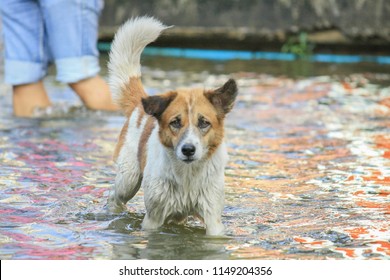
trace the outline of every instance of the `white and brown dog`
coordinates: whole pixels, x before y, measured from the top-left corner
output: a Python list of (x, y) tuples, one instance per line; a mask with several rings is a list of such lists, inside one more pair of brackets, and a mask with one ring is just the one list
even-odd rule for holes
[(145, 46), (155, 40), (166, 27), (156, 19), (149, 17), (143, 17), (129, 20), (118, 31), (113, 41), (109, 64), (110, 75), (109, 80), (113, 96), (122, 109), (127, 119), (121, 132), (114, 156), (117, 168), (115, 186), (110, 195), (109, 202), (109, 210), (116, 212), (125, 211), (125, 204), (135, 195), (141, 186), (143, 187), (146, 212), (142, 225), (143, 229), (156, 229), (168, 221), (182, 222), (191, 214), (204, 221), (207, 235), (219, 235), (223, 233), (224, 227), (221, 220), (224, 204), (224, 169), (228, 158), (224, 138), (224, 117), (232, 109), (237, 93), (237, 87), (234, 80), (227, 81), (222, 87), (215, 90), (193, 89), (180, 89), (159, 95), (149, 96), (144, 91), (141, 80), (140, 56)]

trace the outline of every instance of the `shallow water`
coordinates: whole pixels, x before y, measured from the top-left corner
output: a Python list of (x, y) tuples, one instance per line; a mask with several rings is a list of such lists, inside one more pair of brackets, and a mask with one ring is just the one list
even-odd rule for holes
[(9, 89), (0, 84), (0, 100), (3, 105), (0, 118), (0, 259), (390, 259), (390, 72), (388, 67), (369, 65), (348, 66), (302, 63), (237, 62), (219, 63), (200, 61), (144, 58), (144, 83), (151, 94), (179, 86), (196, 86), (217, 87), (233, 76), (238, 82), (240, 90), (237, 104), (226, 122), (226, 138), (230, 155), (230, 159), (226, 172), (226, 205), (223, 216), (227, 231), (226, 237), (205, 237), (205, 230), (197, 220), (191, 220), (187, 226), (167, 225), (154, 234), (141, 231), (140, 225), (144, 214), (142, 191), (128, 203), (129, 212), (121, 215), (108, 215), (103, 211), (115, 175), (112, 158), (116, 139), (125, 120), (121, 115), (87, 111), (67, 88), (55, 83), (52, 74), (45, 81), (56, 104), (52, 112), (41, 112), (41, 117), (36, 119), (17, 119), (12, 116)]

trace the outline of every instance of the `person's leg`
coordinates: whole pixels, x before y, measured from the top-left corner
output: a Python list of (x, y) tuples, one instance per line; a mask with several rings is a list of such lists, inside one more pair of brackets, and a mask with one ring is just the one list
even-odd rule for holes
[(98, 20), (103, 2), (99, 0), (41, 0), (40, 3), (44, 14), (44, 18), (49, 40), (49, 46), (52, 52), (57, 68), (57, 79), (62, 82), (68, 83), (71, 87), (79, 96), (85, 105), (90, 109), (113, 110), (118, 109), (113, 103), (108, 85), (98, 74), (100, 70), (98, 58), (97, 42), (98, 30)]
[(3, 25), (3, 34), (5, 50), (4, 55), (5, 60), (4, 69), (5, 82), (13, 85), (13, 100), (14, 114), (17, 116), (31, 116), (35, 107), (46, 107), (50, 105), (50, 101), (43, 86), (42, 80), (46, 73), (48, 61), (47, 49), (45, 43), (45, 33), (43, 25), (42, 15), (36, 1), (22, 0), (18, 1), (2, 0), (0, 3)]

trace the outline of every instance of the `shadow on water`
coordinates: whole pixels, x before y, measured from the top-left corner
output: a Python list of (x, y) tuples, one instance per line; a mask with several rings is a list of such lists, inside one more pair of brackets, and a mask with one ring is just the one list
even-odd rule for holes
[(48, 110), (39, 112), (37, 119), (17, 119), (12, 116), (9, 88), (1, 84), (0, 99), (4, 109), (0, 113), (0, 259), (390, 259), (389, 211), (390, 153), (389, 139), (390, 89), (390, 67), (369, 64), (349, 65), (315, 64), (304, 62), (230, 61), (226, 63), (195, 60), (144, 57), (143, 79), (147, 91), (152, 94), (183, 86), (218, 87), (230, 77), (238, 81), (240, 91), (236, 105), (226, 121), (226, 137), (230, 160), (225, 172), (226, 188), (226, 203), (223, 218), (227, 231), (225, 237), (214, 238), (205, 236), (205, 230), (199, 221), (192, 220), (186, 225), (167, 225), (153, 233), (140, 230), (144, 212), (142, 189), (128, 204), (129, 213), (119, 215), (102, 213), (115, 176), (112, 158), (116, 140), (125, 118), (119, 114), (87, 111), (68, 88), (55, 82), (52, 74), (45, 81), (55, 105)]

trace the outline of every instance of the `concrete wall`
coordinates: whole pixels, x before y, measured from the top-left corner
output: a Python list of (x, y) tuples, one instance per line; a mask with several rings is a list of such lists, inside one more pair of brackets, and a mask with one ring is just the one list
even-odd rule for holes
[[(105, 7), (101, 20), (101, 38), (110, 38), (118, 26), (130, 17), (141, 15), (153, 15), (169, 25), (173, 25), (177, 27), (170, 30), (169, 38), (173, 41), (183, 38), (191, 43), (200, 39), (205, 40), (205, 44), (213, 44), (213, 41), (223, 39), (227, 42), (241, 42), (249, 48), (255, 48), (253, 44), (262, 42), (269, 45), (283, 43), (290, 37), (303, 31), (308, 32), (311, 41), (321, 45), (333, 45), (354, 44), (368, 46), (388, 46), (390, 42), (390, 0), (105, 0)], [(167, 38), (165, 43), (170, 44)]]

